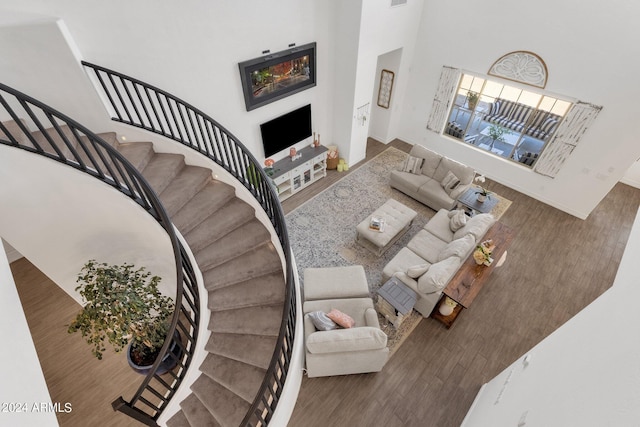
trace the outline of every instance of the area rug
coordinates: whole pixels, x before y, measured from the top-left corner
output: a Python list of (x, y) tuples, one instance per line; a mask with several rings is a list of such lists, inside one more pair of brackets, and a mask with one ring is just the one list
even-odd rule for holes
[[(384, 267), (435, 214), (434, 210), (390, 187), (389, 182), (390, 172), (401, 165), (407, 154), (393, 147), (389, 147), (367, 163), (350, 173), (319, 194), (286, 215), (286, 220), (290, 241), (299, 271), (300, 281), (304, 289), (303, 272), (306, 267), (325, 267), (355, 265), (363, 265), (369, 285), (371, 297), (375, 299), (378, 289), (382, 284), (382, 271)], [(388, 250), (381, 256), (377, 256), (361, 246), (355, 240), (357, 225), (390, 198), (394, 199), (415, 210), (418, 214), (408, 231)], [(392, 355), (423, 318), (414, 310), (403, 322), (398, 330), (379, 314), (380, 326), (388, 336), (388, 346)], [(498, 218), (512, 203), (494, 193), (490, 196), (501, 199), (492, 212)]]

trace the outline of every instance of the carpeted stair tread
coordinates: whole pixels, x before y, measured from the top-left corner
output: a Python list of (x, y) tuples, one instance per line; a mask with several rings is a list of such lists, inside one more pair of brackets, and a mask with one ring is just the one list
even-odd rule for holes
[(151, 159), (142, 171), (142, 174), (157, 194), (160, 194), (171, 182), (175, 176), (179, 173), (181, 169), (185, 167), (184, 156), (175, 154), (160, 153), (156, 153)]
[(246, 203), (239, 199), (234, 198), (227, 203), (204, 220), (189, 232), (185, 237), (191, 248), (194, 253), (214, 242), (233, 230), (255, 218), (255, 210)]
[[(63, 154), (69, 158), (73, 158), (72, 152), (68, 145), (66, 145), (64, 141), (55, 128), (50, 128), (45, 130), (45, 132), (37, 131), (32, 132), (32, 135), (38, 145), (46, 152), (53, 154), (57, 156), (57, 153), (49, 141), (50, 138), (58, 147)], [(73, 148), (77, 146), (77, 141), (68, 125), (62, 125), (58, 127)]]
[[(14, 120), (2, 121), (3, 125), (7, 130), (16, 140), (19, 144), (34, 148), (34, 146), (31, 142), (27, 134), (23, 132), (23, 131), (17, 121)], [(11, 140), (0, 128), (0, 139), (7, 141), (11, 141)], [(28, 130), (26, 123), (23, 119), (20, 119), (20, 121)]]
[(211, 333), (205, 347), (208, 352), (243, 362), (266, 370), (268, 368), (273, 351), (277, 340), (275, 336), (222, 333)]
[(281, 271), (251, 279), (244, 282), (218, 289), (209, 292), (208, 304), (208, 308), (213, 311), (235, 308), (241, 308), (262, 305), (278, 304), (284, 302), (284, 279)]
[[(198, 379), (192, 384), (191, 389), (218, 422), (224, 426), (239, 426), (250, 407), (250, 404), (206, 375), (200, 375)], [(191, 424), (194, 426), (209, 426), (210, 424)]]
[(210, 291), (235, 284), (240, 283), (265, 274), (281, 270), (282, 268), (281, 260), (271, 242), (257, 247), (252, 250), (224, 263), (203, 271), (204, 284), (206, 289)]
[(200, 366), (199, 370), (243, 399), (248, 403), (251, 404), (262, 383), (266, 370), (221, 356), (213, 354), (208, 354)]
[(183, 410), (180, 410), (175, 414), (168, 420), (167, 421), (167, 427), (191, 427), (191, 425), (185, 414)]
[(260, 221), (254, 218), (254, 219), (244, 224), (195, 253), (196, 260), (202, 271), (221, 264), (254, 248), (271, 240), (271, 235)]
[[(201, 400), (195, 394), (191, 394), (181, 402), (180, 405), (188, 421), (190, 426), (194, 427), (198, 426), (217, 427), (221, 427), (221, 425)], [(201, 375), (201, 377), (206, 377), (206, 375)]]
[[(75, 145), (75, 149), (80, 161), (90, 168), (99, 169), (106, 175), (111, 176), (115, 176), (119, 179), (123, 179), (115, 166), (113, 161), (104, 148), (95, 142), (92, 144), (86, 136), (80, 136), (83, 145), (78, 143)], [(114, 147), (117, 142), (115, 132), (107, 132), (109, 133), (98, 134), (109, 146)]]
[(153, 144), (150, 142), (135, 142), (131, 143), (124, 143), (117, 146), (118, 151), (138, 170), (143, 170), (155, 153), (153, 149)]
[(235, 189), (229, 185), (215, 180), (209, 182), (206, 186), (191, 199), (187, 203), (184, 207), (171, 217), (174, 224), (181, 232), (184, 236), (213, 213), (218, 210), (233, 198), (235, 197)]
[(177, 212), (201, 189), (206, 185), (208, 181), (212, 180), (212, 173), (210, 169), (194, 166), (185, 166), (164, 190), (159, 195), (161, 201), (168, 215), (171, 216)]
[(282, 316), (283, 304), (276, 305), (253, 307), (212, 312), (208, 327), (209, 330), (216, 333), (230, 333), (260, 335), (277, 336), (279, 332)]

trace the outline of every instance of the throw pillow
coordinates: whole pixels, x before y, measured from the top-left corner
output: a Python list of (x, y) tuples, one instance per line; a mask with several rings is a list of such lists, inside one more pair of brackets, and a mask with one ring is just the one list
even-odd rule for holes
[(462, 258), (468, 253), (470, 253), (472, 249), (475, 245), (475, 239), (473, 235), (467, 233), (464, 237), (454, 240), (446, 245), (438, 255), (438, 261), (442, 261), (450, 257), (454, 256)]
[(450, 214), (450, 224), (449, 224), (451, 231), (455, 233), (459, 229), (465, 225), (467, 220), (467, 216), (464, 211), (460, 210), (455, 210), (451, 216)]
[(450, 194), (452, 190), (456, 188), (460, 183), (460, 181), (453, 172), (449, 171), (441, 182), (441, 184), (443, 188), (447, 194)]
[(430, 264), (421, 264), (410, 267), (407, 271), (406, 274), (411, 278), (416, 279), (425, 273), (429, 268)]
[(457, 257), (451, 257), (434, 264), (432, 264), (428, 271), (418, 279), (417, 287), (420, 292), (427, 294), (438, 292), (442, 290), (459, 267), (461, 260)]
[(422, 168), (424, 161), (424, 159), (417, 157), (412, 156), (408, 156), (405, 160), (402, 166), (402, 172), (409, 172), (415, 174), (419, 174), (422, 172)]
[(327, 331), (337, 329), (337, 324), (327, 316), (328, 315), (321, 311), (314, 311), (316, 312), (311, 312), (307, 314), (308, 315), (317, 331)]
[(344, 328), (351, 328), (355, 326), (355, 322), (353, 318), (346, 314), (336, 309), (332, 309), (327, 315), (333, 321), (340, 326)]

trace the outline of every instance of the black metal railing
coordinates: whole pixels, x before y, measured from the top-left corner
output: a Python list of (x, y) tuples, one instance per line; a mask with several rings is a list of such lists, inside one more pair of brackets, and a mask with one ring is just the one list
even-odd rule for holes
[(241, 425), (250, 426), (268, 424), (279, 401), (291, 361), (296, 321), (296, 298), (294, 269), (284, 215), (277, 194), (259, 163), (243, 144), (221, 125), (201, 111), (182, 100), (158, 88), (136, 79), (100, 66), (82, 61), (83, 65), (93, 71), (93, 75), (110, 103), (113, 120), (147, 130), (174, 140), (204, 155), (223, 168), (248, 189), (270, 219), (283, 249), (286, 266), (286, 291), (283, 317), (276, 347), (260, 390)]
[[(176, 291), (175, 302), (176, 310), (173, 315), (167, 338), (156, 361), (131, 400), (127, 402), (121, 397), (113, 402), (113, 407), (150, 426), (157, 426), (156, 421), (174, 394), (186, 374), (195, 351), (200, 319), (200, 302), (195, 273), (187, 253), (177, 237), (173, 225), (154, 191), (134, 166), (106, 141), (93, 133), (79, 123), (39, 101), (5, 85), (0, 83), (0, 116), (4, 120), (0, 125), (0, 143), (25, 150), (51, 159), (88, 174), (111, 186), (132, 199), (152, 216), (162, 226), (169, 236), (173, 251), (176, 269)], [(162, 376), (156, 374), (159, 364), (169, 356), (177, 362), (177, 367)], [(173, 342), (183, 350), (179, 357), (169, 349)], [(173, 340), (175, 331), (180, 332), (180, 341)]]

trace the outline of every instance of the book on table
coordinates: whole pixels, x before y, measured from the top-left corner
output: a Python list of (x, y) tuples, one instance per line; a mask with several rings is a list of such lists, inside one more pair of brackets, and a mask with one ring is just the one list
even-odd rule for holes
[(384, 218), (372, 217), (370, 221), (369, 229), (374, 230), (374, 231), (383, 232), (385, 227), (385, 222)]

